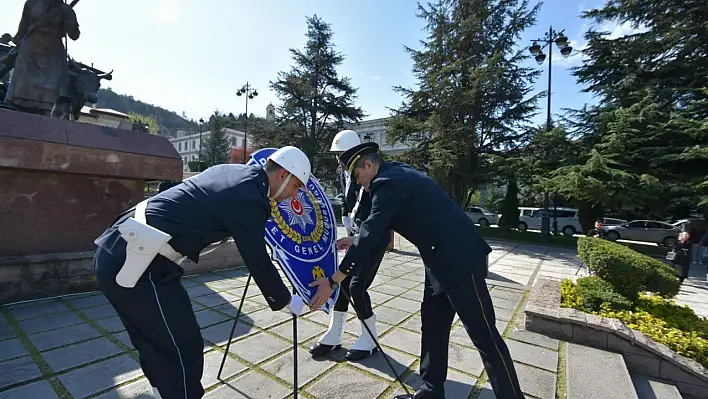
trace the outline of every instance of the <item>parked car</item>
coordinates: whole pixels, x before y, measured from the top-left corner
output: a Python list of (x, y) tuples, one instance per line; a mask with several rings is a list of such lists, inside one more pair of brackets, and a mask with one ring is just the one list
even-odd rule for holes
[(616, 226), (624, 224), (628, 222), (627, 220), (613, 218), (609, 218), (607, 217), (603, 219), (603, 225), (606, 226)]
[(485, 227), (493, 224), (497, 226), (499, 219), (499, 215), (480, 207), (470, 207), (465, 210), (465, 212), (470, 218), (473, 222)]
[[(553, 226), (554, 215), (559, 230), (566, 236), (571, 237), (582, 230), (578, 217), (578, 209), (572, 208), (559, 207), (555, 209), (549, 209), (550, 225), (552, 230)], [(522, 215), (520, 218), (519, 230), (524, 231), (528, 229), (540, 230), (542, 225), (542, 218), (544, 211), (543, 209), (537, 209), (528, 216)]]
[(615, 226), (604, 226), (603, 229), (607, 232), (606, 236), (608, 240), (615, 241), (619, 239), (657, 243), (655, 244), (672, 247), (677, 240), (682, 227), (660, 221), (650, 220), (635, 220), (627, 223)]

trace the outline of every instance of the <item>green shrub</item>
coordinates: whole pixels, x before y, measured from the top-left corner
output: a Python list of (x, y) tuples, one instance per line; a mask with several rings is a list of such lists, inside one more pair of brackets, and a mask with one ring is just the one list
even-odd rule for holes
[(615, 291), (611, 284), (595, 276), (578, 278), (576, 288), (582, 302), (582, 306), (588, 311), (596, 312), (600, 310), (602, 304), (605, 303), (612, 309), (617, 310), (626, 310), (631, 309), (633, 305), (631, 301)]
[(597, 238), (587, 237), (581, 237), (578, 241), (578, 255), (593, 273), (613, 286), (616, 292), (635, 302), (640, 292), (645, 291), (653, 292), (667, 298), (674, 297), (678, 292), (680, 285), (674, 275), (673, 269), (661, 261), (642, 254), (630, 248), (620, 244)]

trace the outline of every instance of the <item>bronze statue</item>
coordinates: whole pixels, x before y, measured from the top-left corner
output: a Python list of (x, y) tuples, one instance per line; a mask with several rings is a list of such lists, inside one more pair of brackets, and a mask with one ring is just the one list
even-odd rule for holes
[(4, 101), (23, 111), (49, 115), (55, 102), (66, 89), (68, 82), (67, 54), (62, 39), (66, 36), (76, 41), (80, 35), (79, 26), (76, 15), (71, 5), (66, 4), (61, 0), (26, 0), (17, 33), (12, 40), (17, 46), (17, 51), (12, 78)]

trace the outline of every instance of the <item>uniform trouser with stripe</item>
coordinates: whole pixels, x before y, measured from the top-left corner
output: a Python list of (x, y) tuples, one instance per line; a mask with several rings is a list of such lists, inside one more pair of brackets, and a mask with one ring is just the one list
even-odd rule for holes
[(339, 294), (334, 307), (334, 311), (344, 312), (348, 311), (349, 303), (347, 297), (351, 297), (357, 314), (357, 318), (361, 320), (369, 319), (373, 314), (373, 310), (370, 297), (367, 291), (376, 275), (390, 241), (390, 234), (386, 232), (386, 236), (371, 254), (366, 261), (358, 265), (354, 273), (348, 276), (340, 285), (345, 294)]
[(122, 264), (119, 259), (98, 248), (94, 260), (94, 265), (98, 282), (102, 290), (116, 311), (124, 325), (133, 345), (138, 352), (142, 369), (152, 386), (157, 388), (163, 399), (193, 399), (202, 398), (204, 392), (201, 382), (204, 362), (203, 355), (203, 340), (188, 294), (180, 282), (182, 271), (179, 266), (159, 255), (154, 260), (134, 288), (124, 288), (116, 284), (115, 277)]
[(483, 275), (469, 274), (443, 293), (435, 294), (427, 276), (425, 281), (423, 301), (421, 305), (422, 332), (420, 372), (423, 382), (420, 390), (431, 393), (431, 397), (444, 398), (444, 383), (447, 377), (449, 340), (451, 325), (457, 312), (467, 333), (478, 350), (497, 399), (512, 399), (523, 398), (515, 369), (507, 347), (495, 325), (495, 315), (490, 295)]

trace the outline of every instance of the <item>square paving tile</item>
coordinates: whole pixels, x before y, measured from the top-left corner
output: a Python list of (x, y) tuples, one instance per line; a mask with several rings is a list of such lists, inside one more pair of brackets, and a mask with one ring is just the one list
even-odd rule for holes
[[(224, 353), (220, 351), (214, 351), (207, 353), (204, 357), (204, 367), (203, 376), (201, 380), (203, 386), (206, 389), (218, 383), (219, 381), (217, 377)], [(247, 369), (247, 366), (227, 355), (221, 375), (221, 380), (226, 380), (235, 375)]]
[(371, 288), (372, 291), (380, 292), (386, 294), (396, 296), (401, 294), (407, 290), (406, 288), (394, 286), (389, 284), (383, 284), (378, 286)]
[(153, 390), (149, 381), (145, 378), (144, 378), (137, 381), (121, 386), (114, 390), (109, 391), (95, 398), (96, 399), (153, 399)]
[(29, 380), (42, 376), (42, 374), (38, 366), (29, 356), (17, 359), (11, 360), (4, 362), (0, 362), (0, 389)]
[(3, 315), (0, 314), (0, 340), (15, 337), (16, 335), (12, 327), (6, 320)]
[(8, 340), (0, 341), (0, 361), (13, 358), (29, 354), (22, 343), (19, 339), (10, 339)]
[(292, 314), (288, 312), (284, 311), (273, 311), (269, 309), (265, 309), (260, 311), (252, 313), (242, 316), (242, 319), (258, 327), (265, 329), (284, 321), (288, 320), (292, 320)]
[(511, 339), (531, 344), (548, 348), (557, 351), (559, 347), (559, 340), (552, 338), (548, 337), (544, 335), (532, 332), (522, 329), (514, 329), (511, 333), (509, 337)]
[(104, 328), (107, 332), (112, 333), (123, 331), (126, 329), (120, 318), (117, 316), (107, 318), (94, 321), (101, 327)]
[(421, 333), (422, 329), (422, 322), (421, 317), (416, 315), (401, 325), (401, 327), (411, 330), (415, 332)]
[[(235, 302), (222, 305), (212, 308), (215, 310), (228, 315), (235, 318), (238, 313), (239, 303)], [(267, 309), (267, 305), (261, 304), (247, 300), (243, 302), (243, 306), (241, 309), (242, 314), (248, 314), (256, 312), (263, 309)]]
[(391, 300), (384, 304), (383, 306), (392, 308), (410, 313), (415, 313), (421, 310), (421, 301), (415, 301), (399, 297)]
[[(306, 341), (312, 338), (321, 336), (326, 330), (326, 328), (318, 324), (309, 321), (305, 319), (299, 318), (297, 322), (297, 334), (298, 342), (301, 343)], [(293, 341), (293, 332), (292, 323), (287, 323), (270, 329), (268, 330), (288, 340)]]
[(77, 369), (58, 377), (60, 381), (66, 388), (73, 397), (84, 397), (110, 388), (142, 375), (142, 371), (139, 364), (126, 354), (118, 357), (90, 365), (86, 367)]
[(419, 282), (404, 278), (405, 276), (404, 274), (404, 277), (401, 277), (387, 282), (387, 284), (393, 285), (395, 286), (410, 289), (408, 288), (413, 288), (419, 285)]
[(372, 304), (377, 305), (385, 302), (394, 297), (394, 296), (376, 291), (369, 291), (368, 293), (370, 297)]
[[(208, 327), (201, 330), (202, 338), (218, 346), (223, 346), (228, 342), (229, 336), (233, 327), (233, 322), (226, 322)], [(235, 340), (260, 332), (259, 331), (247, 323), (239, 322), (236, 326), (232, 339)], [(231, 345), (234, 345), (233, 341)]]
[(59, 397), (51, 386), (48, 381), (43, 380), (9, 390), (4, 392), (0, 392), (0, 399), (59, 399)]
[(194, 301), (199, 303), (207, 307), (214, 307), (235, 302), (239, 302), (240, 298), (234, 295), (227, 293), (218, 293), (218, 292), (194, 298)]
[(105, 338), (100, 338), (94, 340), (88, 341), (73, 345), (68, 346), (43, 353), (42, 356), (50, 367), (55, 373), (61, 371), (106, 357), (117, 354), (122, 352), (122, 350)]
[(109, 304), (107, 305), (103, 305), (95, 307), (83, 309), (79, 311), (89, 318), (95, 320), (111, 317), (117, 316), (116, 310)]
[(501, 298), (498, 298), (492, 297), (493, 306), (496, 308), (502, 308), (512, 310), (512, 311), (516, 309), (519, 303), (519, 301), (518, 300), (514, 301)]
[(448, 361), (449, 367), (459, 370), (463, 372), (478, 376), (483, 372), (484, 366), (478, 351), (474, 349), (462, 346), (452, 343), (450, 343), (448, 351)]
[(210, 309), (205, 309), (195, 313), (197, 321), (201, 328), (207, 327), (216, 324), (223, 322), (229, 319), (229, 317), (225, 315)]
[(230, 352), (249, 362), (256, 364), (261, 362), (280, 353), (289, 348), (292, 348), (292, 344), (264, 333), (261, 333), (250, 337), (231, 345)]
[(411, 313), (404, 311), (387, 307), (380, 305), (374, 308), (374, 312), (376, 315), (377, 321), (383, 322), (392, 325), (398, 325), (411, 316)]
[(553, 372), (557, 372), (558, 362), (558, 352), (545, 348), (527, 344), (519, 341), (511, 340), (507, 340), (506, 342), (513, 360)]
[(378, 341), (382, 345), (388, 346), (416, 356), (420, 356), (421, 348), (421, 336), (422, 335), (398, 328), (392, 331), (383, 338)]
[(230, 381), (205, 395), (203, 399), (258, 399), (262, 398), (275, 399), (283, 399), (292, 393), (292, 389), (285, 386), (279, 383), (274, 380), (256, 372), (249, 372), (244, 375), (232, 381)]
[[(308, 383), (321, 374), (336, 364), (335, 362), (325, 359), (315, 359), (305, 350), (298, 348), (298, 386), (301, 387)], [(294, 367), (293, 351), (289, 350), (277, 358), (263, 365), (262, 368), (266, 371), (286, 381), (293, 385)]]
[(419, 302), (419, 303), (423, 301), (423, 296), (422, 292), (415, 289), (412, 289), (400, 295), (400, 297)]
[(80, 309), (110, 304), (108, 300), (103, 293), (95, 293), (97, 294), (90, 295), (74, 298), (70, 298), (66, 299), (72, 306), (78, 309)]
[(196, 285), (194, 286), (189, 288), (185, 288), (190, 298), (195, 299), (202, 296), (215, 293), (214, 292), (214, 291), (208, 287), (203, 285)]
[(54, 314), (32, 319), (23, 320), (18, 322), (23, 330), (26, 334), (30, 334), (58, 328), (83, 323), (84, 321), (77, 315), (72, 312), (64, 312), (66, 313)]
[(318, 398), (337, 399), (362, 398), (376, 398), (388, 388), (388, 383), (382, 381), (368, 375), (356, 369), (344, 366), (338, 368), (324, 378), (320, 380), (306, 391)]
[(64, 303), (53, 300), (48, 300), (35, 303), (17, 305), (9, 307), (10, 312), (15, 320), (19, 321), (41, 317), (53, 315), (70, 311), (70, 310)]
[[(542, 399), (556, 399), (556, 375), (548, 372), (523, 365), (515, 364), (516, 371), (519, 378), (519, 382), (523, 393)], [(488, 383), (483, 386), (482, 391), (478, 399), (497, 399), (489, 383)]]
[(131, 341), (127, 332), (128, 331), (124, 331), (113, 335), (114, 339), (115, 338), (128, 348), (130, 349), (134, 349), (134, 347)]
[[(350, 362), (349, 365), (359, 368), (388, 379), (392, 381), (396, 380), (396, 374), (400, 376), (402, 374), (418, 359), (416, 357), (393, 350), (384, 349), (385, 356), (379, 351), (373, 355), (357, 362)], [(386, 361), (386, 357), (391, 364), (396, 373), (395, 375)]]

